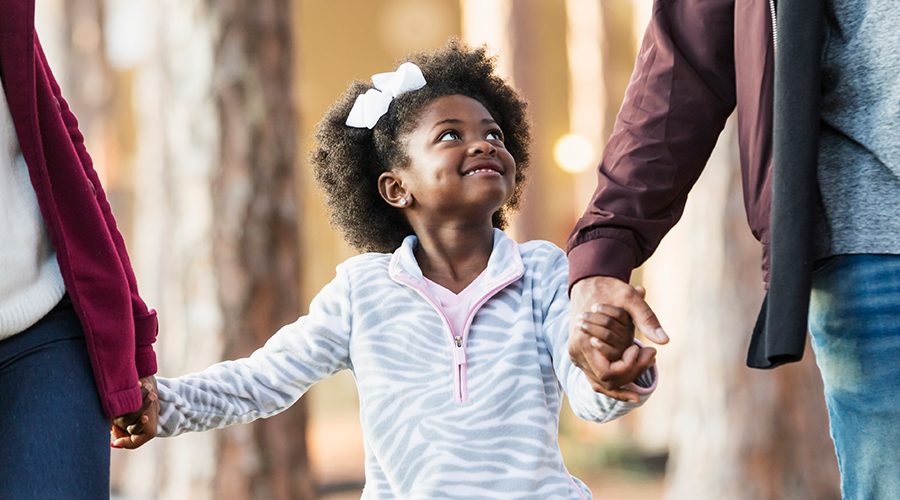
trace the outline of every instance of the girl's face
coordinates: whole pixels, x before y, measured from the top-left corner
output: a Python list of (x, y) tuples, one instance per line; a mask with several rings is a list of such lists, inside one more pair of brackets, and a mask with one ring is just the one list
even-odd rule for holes
[[(504, 146), (503, 133), (486, 108), (477, 100), (461, 95), (452, 95), (437, 98), (420, 113), (417, 126), (404, 137), (409, 166), (389, 173), (397, 180), (392, 189), (382, 189), (382, 194), (390, 204), (409, 210), (407, 217), (424, 216), (426, 223), (448, 220), (460, 220), (490, 224), (490, 216), (505, 204), (513, 194), (515, 186), (515, 161)], [(399, 201), (401, 194), (406, 197), (406, 202)], [(395, 198), (391, 199), (392, 190)]]

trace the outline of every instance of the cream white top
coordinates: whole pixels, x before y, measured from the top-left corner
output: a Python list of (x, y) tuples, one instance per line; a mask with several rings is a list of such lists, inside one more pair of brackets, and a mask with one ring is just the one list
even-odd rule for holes
[(21, 332), (35, 323), (50, 311), (59, 301), (66, 292), (54, 250), (50, 242), (46, 226), (40, 212), (36, 194), (30, 181), (28, 169), (21, 151), (4, 91), (0, 91), (0, 340)]

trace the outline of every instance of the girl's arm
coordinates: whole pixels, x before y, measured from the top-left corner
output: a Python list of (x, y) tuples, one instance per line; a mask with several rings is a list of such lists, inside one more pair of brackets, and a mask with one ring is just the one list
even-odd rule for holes
[(568, 263), (564, 253), (559, 249), (548, 256), (541, 287), (545, 290), (543, 306), (544, 310), (543, 332), (552, 356), (554, 372), (568, 398), (573, 411), (579, 418), (600, 423), (608, 422), (628, 413), (643, 404), (656, 388), (657, 374), (655, 366), (626, 386), (627, 390), (637, 393), (640, 399), (637, 403), (619, 401), (594, 391), (586, 375), (572, 363), (568, 351), (568, 338), (570, 314), (570, 304), (567, 293), (568, 279)]
[(189, 431), (204, 431), (272, 416), (290, 407), (317, 381), (331, 376), (349, 366), (350, 314), (349, 283), (343, 266), (338, 266), (338, 276), (321, 291), (311, 303), (309, 314), (282, 328), (262, 347), (246, 358), (218, 363), (201, 372), (172, 379), (157, 378), (161, 408), (159, 418), (159, 436), (173, 436)]

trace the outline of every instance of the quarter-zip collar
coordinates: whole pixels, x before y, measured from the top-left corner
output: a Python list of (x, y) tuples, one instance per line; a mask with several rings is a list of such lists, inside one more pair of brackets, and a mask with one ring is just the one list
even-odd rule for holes
[(454, 385), (454, 400), (458, 403), (468, 402), (467, 369), (466, 349), (470, 328), (477, 310), (489, 299), (498, 292), (524, 275), (524, 266), (517, 243), (498, 229), (494, 229), (493, 247), (485, 272), (484, 279), (480, 281), (476, 297), (470, 310), (463, 331), (454, 334), (449, 320), (437, 300), (429, 292), (422, 272), (415, 258), (414, 251), (418, 241), (417, 237), (413, 235), (406, 237), (401, 245), (392, 256), (389, 268), (389, 276), (397, 283), (411, 287), (429, 303), (442, 318), (453, 361)]
[[(519, 252), (517, 243), (496, 227), (493, 231), (493, 246), (487, 266), (486, 278), (483, 283), (486, 289), (493, 288), (499, 281), (505, 281), (511, 277), (516, 279), (524, 275), (524, 266)], [(389, 273), (392, 279), (398, 283), (425, 288), (424, 277), (413, 252), (419, 240), (414, 234), (406, 237), (400, 247), (393, 253), (390, 264)]]

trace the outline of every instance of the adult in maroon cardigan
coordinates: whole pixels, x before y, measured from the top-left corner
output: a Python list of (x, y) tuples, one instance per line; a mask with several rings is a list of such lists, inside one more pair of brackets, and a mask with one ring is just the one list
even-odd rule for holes
[[(126, 250), (73, 114), (69, 109), (51, 72), (35, 32), (33, 0), (3, 1), (0, 17), (0, 72), (16, 134), (59, 265), (70, 305), (77, 317), (75, 324), (82, 330), (97, 393), (84, 396), (97, 399), (108, 424), (100, 439), (108, 439), (109, 420), (142, 407), (142, 393), (139, 379), (150, 381), (158, 368), (152, 346), (157, 332), (156, 314), (140, 298)], [(55, 444), (14, 449), (10, 443), (22, 441), (6, 438), (25, 428), (0, 428), (0, 458), (24, 459), (36, 453), (47, 463), (74, 461), (81, 475), (95, 473), (107, 479), (105, 489), (108, 496), (108, 445), (105, 464), (78, 464), (77, 457), (54, 457), (54, 448), (65, 448), (68, 435), (85, 431), (85, 425), (80, 425), (65, 408), (47, 408), (58, 422), (58, 428), (46, 430), (59, 436)], [(0, 477), (0, 490), (9, 495), (8, 485), (13, 481), (26, 482), (26, 478)], [(40, 471), (35, 471), (34, 485), (56, 480), (51, 477), (40, 477)], [(18, 422), (33, 420), (35, 415), (14, 415)], [(83, 492), (72, 491), (66, 498), (79, 498)], [(24, 440), (38, 443), (35, 435)], [(66, 387), (67, 379), (57, 381)], [(42, 394), (33, 394), (39, 402)]]

